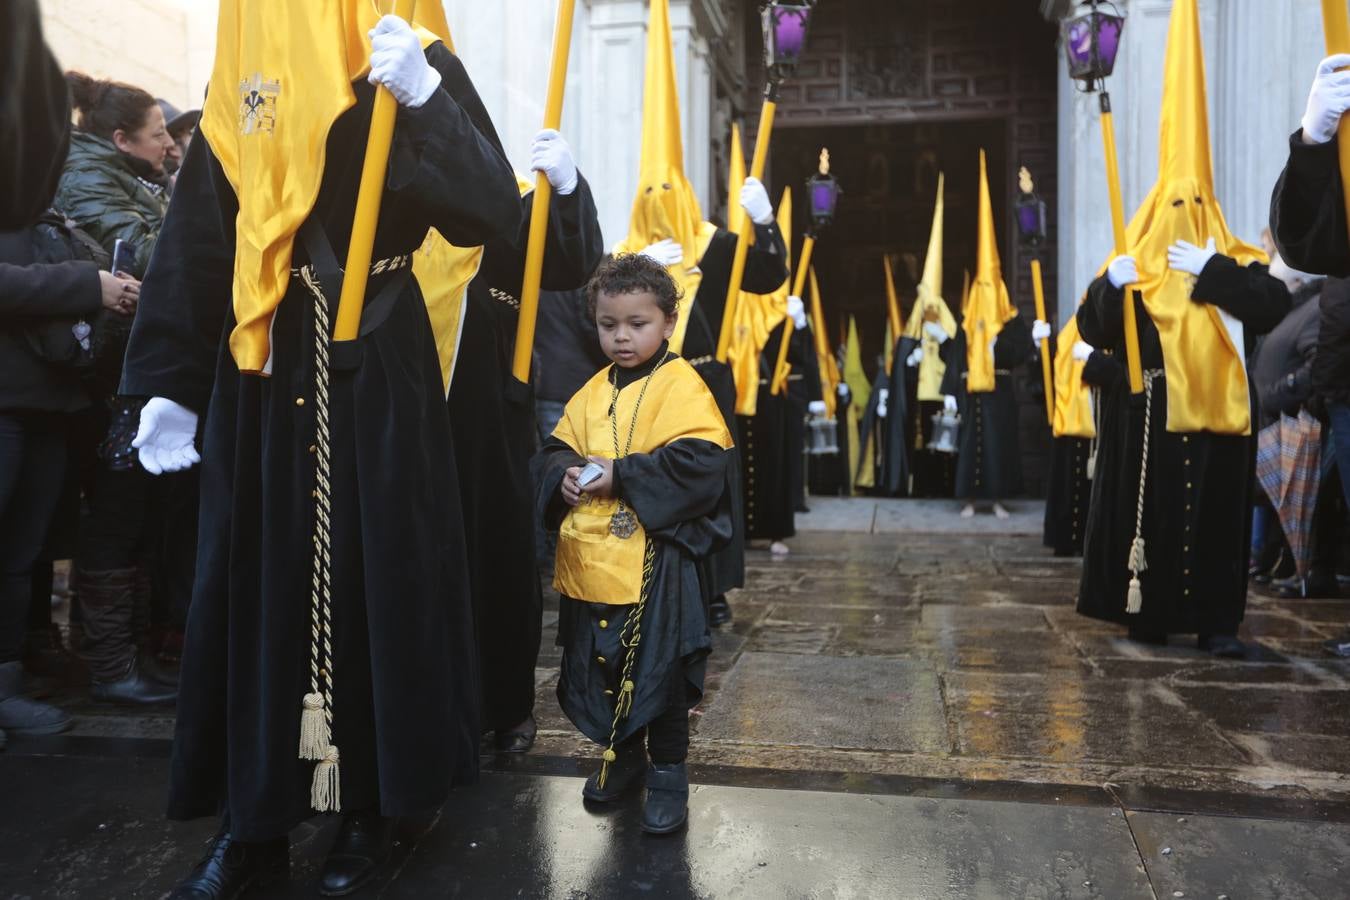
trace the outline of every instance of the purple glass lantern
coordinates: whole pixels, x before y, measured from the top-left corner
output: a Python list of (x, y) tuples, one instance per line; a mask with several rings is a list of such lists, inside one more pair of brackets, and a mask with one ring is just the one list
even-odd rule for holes
[(1034, 191), (1034, 184), (1029, 170), (1024, 166), (1019, 172), (1020, 194), (1014, 205), (1017, 226), (1022, 245), (1036, 249), (1045, 242), (1047, 235), (1047, 216), (1046, 205)]
[(761, 12), (763, 30), (765, 67), (770, 82), (776, 84), (791, 77), (804, 51), (814, 0), (796, 0), (792, 2), (779, 2), (775, 0), (763, 5)]
[(1063, 22), (1062, 37), (1070, 74), (1073, 79), (1085, 82), (1085, 91), (1095, 91), (1100, 82), (1112, 74), (1119, 49), (1125, 18), (1109, 3), (1111, 13), (1098, 11), (1099, 0), (1091, 0), (1091, 9)]
[(817, 234), (832, 223), (840, 196), (842, 192), (838, 182), (830, 173), (829, 150), (822, 149), (819, 171), (807, 181), (806, 186), (813, 234)]

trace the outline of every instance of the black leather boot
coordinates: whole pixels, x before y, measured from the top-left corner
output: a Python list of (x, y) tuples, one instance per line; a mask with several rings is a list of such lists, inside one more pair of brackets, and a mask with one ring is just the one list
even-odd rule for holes
[(1206, 651), (1217, 658), (1234, 659), (1245, 659), (1247, 654), (1247, 649), (1244, 643), (1235, 636), (1229, 635), (1202, 635), (1198, 636), (1197, 645), (1199, 649)]
[(641, 738), (630, 740), (616, 749), (616, 759), (609, 767), (603, 788), (599, 785), (600, 769), (593, 773), (583, 787), (583, 798), (587, 801), (598, 803), (608, 803), (619, 799), (640, 781), (647, 768), (647, 759)]
[(494, 745), (497, 752), (504, 753), (522, 754), (528, 752), (533, 746), (537, 736), (537, 724), (532, 714), (524, 722), (512, 729), (497, 731), (494, 735)]
[(228, 832), (222, 832), (215, 837), (206, 855), (194, 868), (190, 875), (177, 885), (168, 896), (168, 900), (234, 900), (253, 888), (269, 886), (286, 881), (289, 877), (289, 843), (286, 837), (263, 843), (247, 843), (234, 840)]
[(730, 623), (733, 619), (733, 612), (724, 594), (710, 600), (709, 608), (709, 624), (713, 627), (718, 627)]
[(641, 826), (644, 832), (652, 834), (669, 834), (682, 828), (687, 821), (689, 785), (686, 763), (673, 764), (653, 764), (647, 772), (647, 793)]
[(395, 819), (368, 812), (356, 812), (345, 816), (320, 873), (319, 894), (328, 897), (345, 896), (358, 890), (368, 882), (389, 859), (393, 845)]
[(154, 680), (142, 668), (139, 657), (134, 657), (120, 678), (107, 681), (94, 681), (89, 688), (92, 699), (101, 702), (135, 706), (146, 706), (173, 703), (177, 698), (177, 688)]
[(46, 736), (60, 733), (70, 728), (72, 723), (70, 715), (57, 707), (24, 696), (21, 689), (22, 665), (18, 660), (0, 664), (0, 729), (16, 735)]

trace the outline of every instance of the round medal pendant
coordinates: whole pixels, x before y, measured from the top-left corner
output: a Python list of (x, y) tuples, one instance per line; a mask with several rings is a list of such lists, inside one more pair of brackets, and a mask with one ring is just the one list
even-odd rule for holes
[(631, 538), (637, 531), (639, 525), (634, 514), (623, 506), (611, 516), (609, 530), (614, 536), (625, 540)]

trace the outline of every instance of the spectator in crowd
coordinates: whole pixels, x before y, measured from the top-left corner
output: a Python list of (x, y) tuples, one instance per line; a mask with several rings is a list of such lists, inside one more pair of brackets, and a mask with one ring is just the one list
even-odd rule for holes
[(93, 362), (105, 321), (127, 318), (135, 306), (140, 284), (132, 278), (111, 274), (108, 254), (59, 214), (49, 210), (34, 225), (0, 234), (0, 747), (7, 733), (49, 735), (69, 728), (71, 717), (56, 707), (26, 698), (20, 691), (20, 654), (30, 602), (30, 578), (58, 503), (66, 473), (68, 417), (90, 407), (82, 373)]
[[(81, 524), (75, 574), (84, 637), (77, 649), (90, 669), (92, 696), (99, 701), (133, 704), (170, 702), (176, 695), (173, 675), (140, 658), (139, 643), (147, 637), (161, 509), (158, 492), (131, 449), (144, 399), (117, 395), (122, 353), (120, 349), (107, 354), (116, 364), (95, 382), (96, 413), (103, 416), (96, 433), (105, 434), (98, 452), (101, 462), (86, 493), (87, 513)], [(71, 72), (67, 75), (79, 119), (57, 195), (57, 206), (102, 244), (119, 270), (138, 278), (143, 275), (161, 228), (168, 201), (163, 185), (166, 159), (173, 144), (160, 106), (150, 94), (134, 86)], [(116, 338), (124, 348), (130, 324)], [(190, 560), (190, 548), (178, 548)]]
[(166, 129), (173, 143), (167, 149), (163, 166), (164, 174), (163, 184), (171, 193), (174, 180), (186, 154), (200, 117), (201, 111), (196, 109), (183, 112), (166, 100), (161, 98), (156, 101), (164, 116)]
[(19, 228), (33, 222), (48, 206), (68, 148), (70, 103), (60, 69), (42, 37), (40, 12), (36, 0), (8, 0), (0, 5), (0, 231)]
[[(1328, 279), (1319, 299), (1319, 326), (1317, 350), (1311, 366), (1312, 389), (1325, 409), (1330, 429), (1331, 454), (1340, 484), (1345, 509), (1350, 510), (1350, 279)], [(1350, 658), (1350, 631), (1340, 637), (1328, 642), (1328, 649), (1337, 656)], [(1342, 528), (1346, 527), (1342, 517)]]

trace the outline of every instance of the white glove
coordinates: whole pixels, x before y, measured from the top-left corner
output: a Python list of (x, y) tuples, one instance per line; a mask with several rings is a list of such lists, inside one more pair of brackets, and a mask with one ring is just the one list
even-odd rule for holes
[(944, 398), (944, 410), (946, 413), (953, 414), (958, 411), (958, 405), (955, 396), (947, 395)]
[(774, 220), (773, 208), (767, 191), (761, 182), (757, 179), (751, 177), (746, 179), (741, 190), (740, 199), (741, 205), (751, 220), (757, 225), (763, 226), (772, 224)]
[(800, 297), (790, 295), (787, 300), (787, 314), (793, 321), (796, 329), (799, 330), (806, 328), (807, 324), (807, 318), (803, 301)]
[(1301, 125), (1304, 143), (1324, 144), (1336, 137), (1342, 116), (1350, 109), (1350, 72), (1337, 72), (1341, 68), (1350, 67), (1350, 55), (1342, 54), (1329, 57), (1320, 63), (1312, 86)]
[(841, 382), (837, 387), (836, 391), (838, 396), (844, 399), (848, 399), (852, 393), (847, 383)]
[(673, 239), (665, 239), (649, 246), (638, 254), (652, 259), (661, 265), (668, 268), (682, 262), (684, 257), (683, 247)]
[(1074, 345), (1072, 349), (1072, 357), (1075, 361), (1086, 362), (1091, 356), (1095, 352), (1095, 348), (1083, 341), (1079, 340)]
[(1047, 322), (1040, 320), (1036, 320), (1033, 325), (1031, 334), (1033, 341), (1037, 343), (1049, 339), (1052, 333), (1051, 326)]
[(1211, 237), (1204, 248), (1199, 247), (1183, 240), (1179, 240), (1173, 245), (1168, 248), (1168, 257), (1169, 267), (1175, 270), (1185, 272), (1198, 277), (1213, 256), (1217, 255), (1215, 239)]
[(886, 418), (888, 414), (888, 403), (890, 391), (883, 387), (880, 391), (879, 400), (877, 408), (877, 414), (879, 418)]
[(925, 332), (940, 345), (944, 343), (949, 339), (949, 335), (941, 325), (935, 322), (926, 322), (923, 326)]
[(428, 63), (419, 38), (407, 22), (397, 16), (385, 15), (369, 33), (372, 42), (370, 83), (383, 86), (389, 90), (401, 106), (418, 109), (429, 99), (441, 83), (441, 74)]
[(1133, 257), (1128, 255), (1122, 255), (1114, 258), (1108, 266), (1107, 271), (1108, 281), (1116, 288), (1122, 290), (1128, 286), (1139, 282), (1137, 263)]
[(185, 470), (200, 462), (200, 457), (194, 446), (198, 417), (196, 413), (166, 398), (156, 397), (149, 400), (142, 410), (137, 434), (131, 446), (138, 451), (141, 464), (152, 475)]
[(908, 357), (906, 363), (908, 367), (913, 368), (917, 367), (922, 361), (924, 357), (924, 352), (921, 347), (916, 347)]
[(571, 195), (576, 189), (579, 181), (578, 170), (569, 144), (558, 131), (551, 129), (543, 129), (535, 136), (531, 152), (532, 156), (531, 167), (533, 171), (542, 172), (559, 195)]
[(808, 405), (808, 412), (814, 416), (823, 416), (826, 414), (827, 410), (826, 404), (822, 401), (811, 401)]

